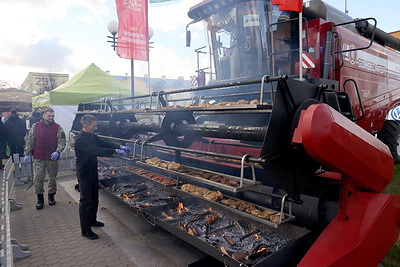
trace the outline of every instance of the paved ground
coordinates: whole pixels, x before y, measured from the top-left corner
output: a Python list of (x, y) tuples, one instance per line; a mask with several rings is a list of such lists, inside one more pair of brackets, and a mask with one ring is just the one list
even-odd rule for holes
[(12, 198), (23, 205), (23, 209), (11, 212), (11, 236), (22, 244), (28, 245), (32, 256), (21, 259), (14, 259), (14, 266), (141, 266), (186, 266), (205, 257), (204, 253), (191, 246), (160, 228), (152, 226), (141, 216), (136, 217), (130, 212), (129, 207), (118, 200), (104, 193), (100, 193), (100, 203), (98, 219), (106, 223), (106, 227), (93, 229), (101, 238), (91, 241), (80, 236), (80, 232), (78, 212), (78, 200), (79, 194), (73, 188), (76, 182), (76, 178), (73, 172), (65, 171), (58, 174), (58, 191), (56, 195), (57, 205), (49, 206), (46, 199), (44, 208), (39, 211), (35, 209), (36, 199), (33, 187), (26, 191), (26, 185), (16, 186)]

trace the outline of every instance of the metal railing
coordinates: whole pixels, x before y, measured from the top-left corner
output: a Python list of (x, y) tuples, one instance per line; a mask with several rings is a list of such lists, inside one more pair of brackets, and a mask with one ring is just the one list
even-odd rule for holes
[(0, 254), (1, 266), (13, 266), (13, 258), (24, 258), (30, 256), (31, 254), (28, 250), (28, 246), (24, 245), (20, 245), (16, 240), (11, 238), (10, 215), (10, 211), (22, 208), (22, 204), (17, 203), (11, 198), (16, 180), (13, 175), (13, 164), (11, 158), (10, 158), (5, 165), (1, 179), (0, 186), (1, 186), (0, 191), (1, 196), (0, 200), (1, 206), (1, 228), (0, 233), (1, 241), (0, 246), (1, 244)]
[[(28, 177), (28, 181), (33, 178), (33, 169), (30, 162), (26, 164), (24, 162), (24, 157), (19, 157), (18, 153), (13, 155), (14, 167), (14, 172), (16, 180), (16, 185), (23, 184), (23, 183), (19, 181), (19, 178)], [(59, 171), (72, 170), (76, 169), (75, 168), (75, 156), (74, 151), (72, 151), (68, 148), (67, 148), (61, 153), (59, 161)]]

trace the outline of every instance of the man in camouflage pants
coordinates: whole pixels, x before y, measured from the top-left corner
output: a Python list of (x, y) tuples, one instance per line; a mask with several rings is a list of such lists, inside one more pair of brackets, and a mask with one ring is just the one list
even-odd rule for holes
[(54, 110), (49, 108), (44, 111), (43, 118), (42, 120), (34, 124), (31, 128), (28, 135), (24, 152), (24, 162), (29, 163), (29, 155), (32, 154), (33, 158), (33, 166), (35, 186), (35, 192), (37, 195), (38, 202), (35, 209), (42, 209), (44, 205), (44, 182), (47, 171), (49, 180), (48, 187), (48, 197), (49, 205), (52, 206), (56, 204), (54, 197), (57, 190), (56, 178), (58, 171), (58, 161), (60, 154), (64, 149), (66, 145), (65, 133), (60, 125), (54, 122)]

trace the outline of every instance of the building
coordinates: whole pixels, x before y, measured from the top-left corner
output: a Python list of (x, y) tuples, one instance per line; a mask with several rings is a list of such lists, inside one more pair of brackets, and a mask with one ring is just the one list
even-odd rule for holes
[[(142, 77), (135, 76), (135, 91), (145, 94), (149, 94), (151, 92), (156, 92), (166, 90), (172, 90), (176, 89), (189, 88), (193, 87), (189, 80), (184, 80), (183, 76), (178, 77), (175, 79), (168, 79), (164, 76), (157, 78), (151, 77), (149, 81), (148, 75), (146, 74)], [(126, 85), (131, 86), (131, 77), (126, 74), (125, 76), (111, 75), (110, 76)], [(151, 89), (149, 91), (149, 84)], [(110, 72), (105, 72), (108, 73)]]
[(21, 86), (20, 89), (36, 94), (41, 94), (46, 91), (50, 91), (56, 88), (64, 83), (69, 80), (69, 74), (49, 73), (45, 73), (29, 72), (29, 73), (25, 80)]
[(400, 31), (394, 31), (396, 32), (391, 32), (390, 34), (395, 37), (398, 38), (400, 38)]

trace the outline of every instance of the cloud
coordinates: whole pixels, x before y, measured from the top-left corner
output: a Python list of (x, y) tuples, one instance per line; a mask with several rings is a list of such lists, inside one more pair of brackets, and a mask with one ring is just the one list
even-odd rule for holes
[(67, 46), (62, 44), (60, 39), (56, 38), (51, 38), (49, 39), (41, 39), (36, 43), (19, 49), (20, 55), (19, 55), (23, 60), (24, 65), (35, 67), (40, 67), (46, 69), (52, 69), (52, 71), (63, 70), (64, 68), (68, 68), (68, 56), (73, 50)]
[(190, 8), (195, 5), (200, 1), (196, 0), (184, 0), (179, 3), (163, 4), (150, 4), (149, 13), (149, 26), (153, 28), (154, 31), (162, 31), (166, 33), (173, 33), (178, 31), (182, 31), (185, 27), (191, 20), (187, 15)]
[(78, 17), (81, 21), (91, 25), (95, 25), (95, 24), (100, 22), (100, 23), (104, 22), (104, 18), (108, 16), (109, 16), (109, 9), (106, 4), (106, 0), (87, 0), (85, 1), (75, 1), (76, 5), (84, 8), (84, 12), (83, 15), (79, 15)]
[[(193, 63), (191, 57), (182, 57), (178, 50), (161, 45), (154, 44), (154, 48), (150, 53), (151, 77), (160, 77), (164, 75), (168, 78), (175, 79), (179, 76), (183, 76), (187, 78), (194, 74)], [(156, 62), (156, 64), (152, 64), (152, 62)]]

